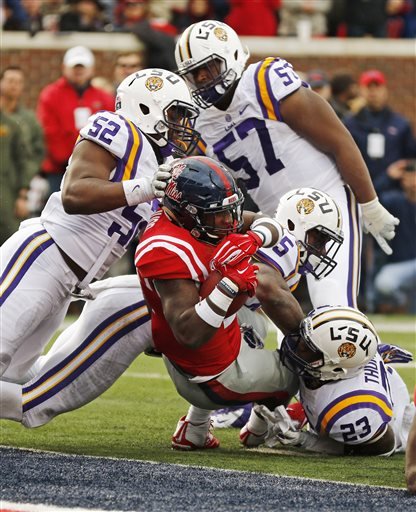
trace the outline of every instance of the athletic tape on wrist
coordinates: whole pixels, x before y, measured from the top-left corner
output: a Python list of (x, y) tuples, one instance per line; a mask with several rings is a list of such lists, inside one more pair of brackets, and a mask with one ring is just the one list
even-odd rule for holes
[(215, 328), (219, 328), (224, 320), (225, 314), (222, 316), (214, 312), (207, 301), (207, 299), (203, 299), (202, 301), (195, 305), (195, 310), (198, 316), (205, 322), (211, 326)]
[(140, 179), (127, 180), (122, 182), (123, 188), (127, 203), (130, 206), (134, 206), (142, 203), (151, 201), (154, 197), (150, 181), (146, 178), (138, 178)]
[(221, 279), (217, 285), (217, 288), (227, 295), (233, 299), (238, 294), (239, 290), (238, 286), (231, 280), (229, 278), (225, 277)]
[[(217, 285), (205, 299), (195, 305), (196, 312), (200, 318), (213, 327), (218, 328), (220, 327), (224, 319), (228, 309), (234, 299), (235, 295), (231, 296), (226, 295)], [(232, 293), (237, 286), (228, 279), (226, 284), (228, 288)], [(220, 311), (221, 311), (221, 315), (213, 310), (212, 305)], [(224, 277), (222, 281), (227, 280)]]
[[(281, 238), (283, 233), (283, 229), (279, 222), (274, 219), (270, 218), (261, 218), (254, 221), (250, 227), (250, 230), (259, 235), (263, 240), (262, 247), (269, 247), (276, 244)], [(277, 230), (278, 234), (278, 238), (276, 242), (273, 241), (273, 234), (270, 228), (267, 224), (271, 224)]]

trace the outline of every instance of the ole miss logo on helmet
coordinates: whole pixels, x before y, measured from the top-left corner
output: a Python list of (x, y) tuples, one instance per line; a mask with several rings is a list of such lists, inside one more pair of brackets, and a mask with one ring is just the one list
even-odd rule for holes
[(172, 168), (172, 177), (167, 186), (165, 192), (165, 194), (173, 200), (178, 201), (182, 200), (182, 192), (177, 190), (177, 184), (176, 180), (186, 167), (185, 163), (179, 163)]

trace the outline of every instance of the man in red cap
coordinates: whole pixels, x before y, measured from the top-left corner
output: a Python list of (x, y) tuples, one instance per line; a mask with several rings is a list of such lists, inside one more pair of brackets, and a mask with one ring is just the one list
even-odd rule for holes
[(410, 159), (416, 157), (416, 141), (409, 122), (406, 118), (390, 109), (388, 105), (388, 92), (386, 76), (379, 70), (371, 69), (362, 73), (359, 79), (361, 93), (367, 104), (356, 114), (346, 119), (345, 124), (351, 133), (361, 152), (368, 167), (376, 190), (378, 194), (386, 190), (397, 187), (396, 183), (387, 175), (386, 170), (389, 165), (401, 159)]

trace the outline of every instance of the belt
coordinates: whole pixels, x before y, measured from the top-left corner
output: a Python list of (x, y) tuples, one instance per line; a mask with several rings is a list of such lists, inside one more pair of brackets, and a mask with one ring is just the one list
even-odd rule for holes
[(61, 254), (63, 259), (70, 269), (73, 272), (80, 282), (86, 277), (87, 273), (84, 269), (83, 269), (76, 263), (58, 246), (57, 247), (58, 249)]

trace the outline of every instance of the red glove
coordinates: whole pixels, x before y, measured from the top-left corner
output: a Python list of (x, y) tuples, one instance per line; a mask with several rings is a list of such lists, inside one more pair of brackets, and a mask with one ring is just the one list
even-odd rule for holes
[(262, 245), (262, 241), (261, 237), (252, 231), (249, 231), (245, 234), (231, 234), (224, 238), (218, 246), (211, 262), (211, 269), (219, 267), (223, 265), (230, 265), (234, 266), (238, 264), (248, 256), (253, 255)]
[(240, 293), (243, 292), (247, 293), (250, 297), (254, 296), (258, 282), (256, 275), (258, 270), (258, 266), (251, 263), (249, 257), (246, 257), (245, 259), (234, 265), (227, 265), (215, 266), (214, 269), (220, 272), (223, 277), (227, 277), (237, 285)]

